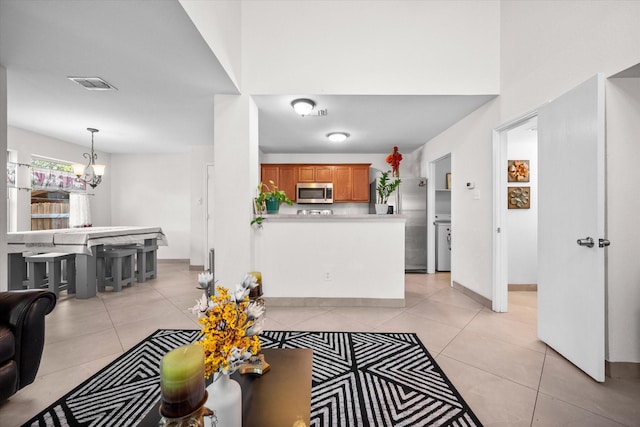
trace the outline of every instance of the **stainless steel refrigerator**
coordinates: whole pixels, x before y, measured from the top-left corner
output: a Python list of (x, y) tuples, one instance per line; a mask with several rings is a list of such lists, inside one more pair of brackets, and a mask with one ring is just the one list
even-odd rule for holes
[(422, 177), (418, 178), (403, 178), (399, 188), (398, 199), (398, 213), (407, 217), (405, 229), (405, 272), (427, 272), (427, 179)]

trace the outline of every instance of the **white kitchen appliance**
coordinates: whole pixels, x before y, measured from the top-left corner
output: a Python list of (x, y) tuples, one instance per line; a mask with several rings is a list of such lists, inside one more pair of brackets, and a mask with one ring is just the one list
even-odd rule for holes
[(451, 227), (450, 216), (448, 220), (436, 220), (435, 224), (436, 228), (436, 271), (451, 271)]

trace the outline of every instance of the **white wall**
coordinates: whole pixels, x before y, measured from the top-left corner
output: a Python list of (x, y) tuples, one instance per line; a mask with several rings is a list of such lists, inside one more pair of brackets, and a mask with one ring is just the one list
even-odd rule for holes
[(608, 250), (608, 332), (609, 336), (608, 361), (640, 361), (640, 268), (638, 244), (640, 240), (640, 228), (638, 217), (640, 210), (640, 200), (637, 196), (640, 179), (640, 169), (637, 165), (640, 158), (640, 145), (638, 139), (640, 131), (640, 76), (637, 78), (611, 79), (606, 86), (607, 144), (607, 238), (612, 242)]
[(111, 154), (111, 167), (107, 171), (111, 177), (113, 191), (108, 209), (111, 213), (111, 226), (160, 226), (168, 240), (168, 246), (159, 246), (158, 259), (188, 259), (190, 254), (191, 221), (190, 184), (190, 171), (185, 169), (189, 163), (189, 154), (153, 154), (137, 155)]
[(231, 287), (240, 282), (246, 273), (255, 269), (253, 230), (250, 224), (253, 215), (252, 202), (259, 179), (258, 148), (258, 108), (249, 96), (219, 95), (215, 97), (214, 142), (214, 190), (215, 198), (213, 210), (214, 216), (214, 241), (211, 247), (215, 249), (215, 264), (216, 276), (221, 285)]
[(571, 89), (599, 72), (610, 75), (637, 63), (639, 59), (640, 43), (640, 2), (608, 0), (595, 1), (587, 0), (559, 0), (553, 1), (521, 0), (501, 2), (501, 78), (502, 116), (505, 121), (531, 110)]
[[(357, 163), (371, 163), (371, 167), (380, 170), (391, 170), (390, 166), (384, 161), (388, 153), (384, 154), (375, 153), (369, 154), (348, 154), (344, 153), (336, 154), (304, 154), (300, 153), (296, 154), (261, 153), (260, 162), (263, 163), (316, 163), (320, 164)], [(406, 163), (403, 161), (401, 164), (401, 173)]]
[[(17, 152), (17, 161), (21, 163), (30, 164), (32, 156), (45, 157), (72, 163), (84, 162), (86, 159), (82, 157), (83, 153), (90, 151), (90, 147), (81, 146), (15, 127), (8, 127), (8, 147)], [(112, 184), (111, 156), (99, 150), (95, 150), (100, 163), (106, 165), (105, 174), (100, 185), (93, 189), (89, 187), (87, 192), (94, 195), (90, 197), (92, 225), (97, 226), (106, 226), (111, 225), (111, 219), (110, 196)], [(30, 199), (31, 193), (26, 191), (17, 191), (17, 231), (26, 231), (31, 229), (31, 218)], [(88, 139), (91, 135), (82, 128), (79, 132), (85, 132)], [(96, 136), (96, 147), (100, 144), (98, 136)]]
[(409, 1), (405, 0), (333, 1), (308, 0), (295, 2), (284, 0), (273, 1), (245, 0), (242, 4), (242, 91), (251, 94), (283, 93), (330, 94), (494, 94), (499, 92), (500, 28), (498, 1)]
[[(452, 226), (455, 240), (452, 246), (451, 263), (451, 280), (491, 300), (492, 290), (492, 259), (491, 252), (493, 211), (492, 186), (492, 160), (491, 129), (500, 122), (499, 98), (495, 98), (426, 144), (424, 150), (425, 165), (451, 153), (452, 162), (451, 167), (452, 176), (451, 207)], [(474, 191), (468, 191), (465, 184), (470, 181), (476, 182)], [(473, 198), (476, 193), (478, 198)]]
[(214, 1), (202, 0), (178, 0), (196, 26), (222, 66), (236, 86), (240, 87), (241, 67), (241, 9), (240, 2), (232, 0), (218, 0)]
[[(507, 154), (508, 160), (529, 160), (530, 182), (509, 182), (508, 187), (526, 186), (531, 188), (530, 209), (508, 209), (506, 215), (508, 259), (508, 284), (537, 284), (537, 212), (538, 202), (537, 179), (538, 175), (537, 150), (537, 131), (519, 129), (508, 132)], [(572, 185), (571, 180), (567, 181), (557, 185)], [(507, 164), (503, 168), (506, 174)]]

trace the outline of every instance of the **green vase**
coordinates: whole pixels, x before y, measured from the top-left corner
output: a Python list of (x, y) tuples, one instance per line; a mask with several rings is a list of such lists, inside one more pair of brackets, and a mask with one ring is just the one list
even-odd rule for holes
[(280, 200), (274, 197), (272, 198), (266, 199), (266, 205), (267, 213), (270, 214), (278, 213), (280, 204)]

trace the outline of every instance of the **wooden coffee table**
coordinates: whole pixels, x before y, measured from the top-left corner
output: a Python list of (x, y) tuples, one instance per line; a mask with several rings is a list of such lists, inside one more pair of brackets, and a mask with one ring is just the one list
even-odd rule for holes
[[(240, 383), (242, 390), (243, 408), (243, 427), (270, 427), (293, 426), (296, 421), (301, 420), (304, 426), (310, 426), (310, 417), (312, 358), (312, 349), (262, 349), (261, 352), (271, 367), (269, 371), (260, 377), (248, 375), (241, 375), (237, 372), (231, 376)], [(160, 402), (158, 401), (139, 425), (143, 427), (157, 426), (160, 418), (159, 411)]]

